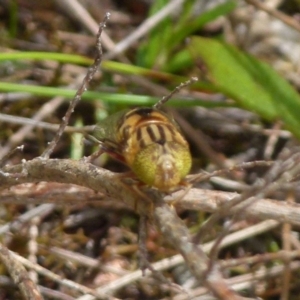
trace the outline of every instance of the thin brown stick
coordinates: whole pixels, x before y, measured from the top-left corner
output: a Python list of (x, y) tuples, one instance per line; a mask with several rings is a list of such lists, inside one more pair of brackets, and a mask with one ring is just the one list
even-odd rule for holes
[[(85, 163), (76, 161), (59, 159), (55, 160), (42, 160), (38, 158), (21, 164), (17, 167), (5, 167), (4, 171), (14, 171), (17, 173), (26, 169), (26, 173), (23, 177), (15, 178), (11, 176), (3, 177), (0, 182), (6, 187), (13, 181), (18, 184), (31, 177), (33, 181), (42, 181), (41, 173), (47, 181), (61, 181), (67, 183), (76, 183), (93, 189), (97, 191), (105, 191), (111, 196), (125, 202), (130, 208), (136, 208), (136, 202), (139, 201), (138, 209), (138, 213), (151, 216), (150, 212), (154, 213), (157, 227), (161, 229), (167, 241), (182, 254), (194, 275), (197, 279), (207, 281), (208, 286), (215, 295), (228, 294), (228, 298), (223, 299), (241, 299), (236, 294), (231, 291), (224, 281), (219, 271), (214, 271), (212, 277), (206, 278), (207, 257), (202, 250), (192, 243), (188, 230), (176, 213), (168, 204), (164, 203), (159, 193), (154, 193), (149, 191), (149, 197), (153, 199), (153, 203), (146, 201), (140, 201), (140, 196), (126, 187), (117, 180), (118, 177), (110, 172)], [(76, 171), (74, 168), (77, 165), (79, 167)]]
[[(290, 261), (286, 259), (285, 267), (282, 276), (282, 284), (281, 295), (280, 299), (283, 300), (287, 300), (290, 298), (289, 296), (292, 277), (290, 265)], [(287, 251), (291, 251), (291, 244), (292, 228), (291, 224), (285, 223), (284, 223), (282, 227), (282, 228), (283, 250)], [(290, 203), (294, 203), (295, 201), (295, 196), (293, 192), (288, 193), (287, 202)]]
[[(76, 0), (55, 0), (56, 5), (58, 5), (66, 14), (70, 15), (72, 19), (81, 24), (89, 31), (94, 35), (97, 34), (98, 29), (99, 29), (97, 22), (94, 20), (90, 14), (80, 2)], [(111, 50), (114, 48), (115, 44), (105, 32), (103, 32), (102, 35), (103, 45), (106, 49)]]
[(5, 266), (14, 282), (19, 288), (25, 300), (43, 300), (39, 290), (35, 283), (31, 280), (28, 274), (23, 265), (19, 263), (16, 259), (4, 245), (0, 243), (0, 257), (1, 261)]
[(223, 278), (217, 264), (214, 264), (213, 270), (208, 269), (209, 261), (202, 247), (199, 247), (193, 243), (189, 233), (182, 220), (177, 216), (176, 212), (167, 205), (161, 202), (157, 202), (155, 205), (155, 209), (154, 216), (158, 226), (166, 239), (179, 251), (184, 258), (190, 270), (197, 280), (204, 283), (208, 288), (218, 299), (227, 300), (239, 300), (243, 299), (232, 290)]
[(228, 213), (232, 211), (233, 207), (237, 206), (239, 207), (237, 211), (234, 216), (237, 218), (251, 205), (256, 201), (267, 196), (279, 188), (286, 182), (288, 182), (292, 180), (294, 176), (300, 172), (300, 167), (298, 167), (300, 157), (299, 153), (295, 153), (286, 159), (284, 158), (280, 159), (274, 163), (272, 167), (263, 179), (258, 179), (251, 187), (246, 190), (240, 195), (235, 197), (231, 203), (226, 203), (219, 211), (215, 213), (206, 220), (201, 227), (197, 235), (193, 240), (197, 243), (201, 242), (206, 235), (208, 235), (211, 229), (216, 222), (222, 218), (228, 215)]
[(202, 173), (187, 176), (187, 179), (189, 183), (193, 183), (205, 181), (213, 177), (220, 176), (222, 175), (231, 173), (235, 171), (242, 170), (247, 168), (262, 167), (269, 167), (273, 165), (275, 161), (254, 161), (250, 162), (244, 162), (240, 164), (238, 164), (232, 167), (218, 170), (214, 171), (211, 173), (204, 172)]
[(31, 270), (33, 270), (41, 275), (45, 276), (55, 282), (57, 282), (63, 286), (77, 291), (83, 294), (88, 294), (92, 295), (97, 298), (106, 299), (111, 298), (99, 292), (96, 292), (92, 289), (85, 286), (79, 284), (75, 282), (64, 278), (59, 275), (56, 274), (43, 267), (42, 267), (37, 264), (32, 262), (17, 254), (13, 254), (14, 259), (15, 259)]
[(41, 156), (43, 158), (49, 158), (57, 144), (63, 133), (76, 106), (81, 99), (82, 95), (86, 90), (88, 85), (99, 68), (101, 64), (103, 55), (102, 47), (101, 42), (101, 35), (108, 21), (110, 14), (106, 12), (103, 22), (99, 26), (99, 30), (97, 34), (96, 50), (96, 54), (93, 65), (88, 69), (87, 73), (77, 91), (75, 96), (71, 102), (67, 111), (63, 119), (59, 129), (56, 135), (47, 148)]
[[(6, 166), (3, 170), (6, 175), (0, 174), (0, 190), (16, 186), (15, 188), (0, 192), (0, 199), (1, 203), (7, 203), (22, 204), (29, 203), (39, 204), (47, 202), (56, 203), (74, 204), (86, 199), (86, 203), (91, 202), (100, 204), (102, 200), (106, 200), (107, 204), (119, 209), (126, 207), (131, 210), (134, 210), (137, 199), (133, 197), (134, 193), (128, 191), (118, 180), (118, 175), (109, 171), (80, 161), (51, 159), (46, 161), (35, 159), (16, 166)], [(261, 220), (271, 219), (288, 222), (296, 226), (300, 226), (300, 204), (289, 204), (285, 202), (261, 197), (258, 201), (252, 203), (242, 214), (247, 218), (257, 218)], [(209, 212), (216, 212), (227, 203), (234, 201), (239, 194), (230, 192), (207, 190), (193, 188), (180, 201), (176, 201), (174, 205), (180, 209), (197, 210)], [(137, 206), (139, 210), (148, 215), (151, 210), (151, 205), (147, 206), (147, 201), (139, 201)], [(171, 196), (166, 196), (163, 200), (167, 203), (176, 199), (181, 195), (182, 191), (179, 191)], [(23, 167), (28, 171), (27, 175), (20, 178), (12, 176), (12, 172), (21, 172)], [(34, 188), (30, 185), (21, 186), (21, 183), (35, 182), (48, 181), (49, 183), (41, 183)], [(64, 185), (59, 186), (51, 182), (55, 181), (64, 184), (74, 184), (82, 186), (81, 188), (72, 186), (68, 188)], [(232, 214), (237, 212), (238, 206), (233, 206), (232, 210), (227, 213)], [(146, 206), (145, 210), (142, 209)]]
[[(15, 220), (6, 224), (1, 226), (0, 229), (0, 235), (1, 235), (10, 231), (15, 232), (17, 232), (21, 230), (21, 229), (24, 225), (24, 223), (28, 223), (29, 221), (37, 216), (42, 216), (44, 217), (49, 214), (54, 210), (54, 204), (49, 204), (45, 203), (47, 204), (42, 204), (41, 205), (30, 210), (21, 215)], [(43, 201), (39, 202), (43, 203)], [(26, 202), (23, 203), (26, 204)], [(28, 205), (28, 200), (27, 203)]]
[[(47, 122), (39, 121), (35, 119), (27, 118), (13, 115), (9, 115), (0, 113), (0, 120), (1, 122), (5, 122), (13, 124), (25, 125), (29, 125), (34, 127), (46, 129), (50, 131), (56, 131), (60, 128), (58, 124), (52, 124)], [(74, 127), (70, 126), (67, 126), (64, 131), (72, 133), (77, 132), (84, 133), (89, 132), (93, 130), (94, 126), (93, 125), (91, 126), (86, 126), (79, 128)]]
[[(221, 247), (223, 248), (227, 246), (232, 245), (262, 233), (270, 230), (278, 226), (278, 223), (274, 221), (268, 220), (241, 230), (230, 234), (222, 241)], [(122, 288), (135, 281), (140, 279), (144, 276), (141, 271), (137, 270), (121, 277), (99, 288), (100, 291), (104, 292), (111, 293)], [(179, 265), (184, 263), (184, 258), (179, 254), (166, 258), (152, 264), (153, 269), (161, 272), (175, 267)], [(206, 253), (210, 251), (215, 241), (210, 242), (202, 245), (203, 249)], [(92, 296), (87, 295), (79, 298), (76, 300), (93, 300), (96, 299)], [(203, 286), (203, 294), (207, 294), (208, 290)], [(150, 276), (150, 271), (146, 270), (146, 276)]]
[(160, 109), (162, 105), (166, 103), (171, 98), (183, 88), (196, 82), (198, 79), (197, 77), (193, 77), (188, 80), (182, 83), (176, 87), (175, 88), (175, 89), (166, 96), (165, 96), (153, 106), (153, 108), (158, 109)]
[(8, 159), (8, 158), (14, 154), (19, 151), (23, 151), (24, 147), (23, 145), (20, 146), (13, 149), (2, 157), (1, 159), (0, 157), (0, 168), (4, 166), (4, 165)]
[[(12, 148), (19, 145), (23, 141), (25, 136), (29, 134), (32, 130), (34, 126), (33, 124), (29, 124), (21, 128), (16, 132), (10, 136), (4, 147), (3, 146), (0, 150), (0, 157), (4, 156), (5, 155), (10, 152)], [(59, 96), (54, 98), (50, 101), (46, 103), (40, 108), (38, 112), (33, 115), (32, 118), (35, 121), (39, 121), (41, 120), (50, 114), (54, 111), (64, 102), (64, 98)], [(73, 85), (68, 86), (72, 88)], [(80, 75), (80, 81), (82, 80)]]
[(256, 7), (257, 8), (266, 12), (272, 16), (280, 20), (289, 26), (300, 32), (300, 24), (296, 20), (281, 12), (275, 9), (268, 7), (267, 5), (260, 1), (254, 0), (246, 0), (246, 2)]

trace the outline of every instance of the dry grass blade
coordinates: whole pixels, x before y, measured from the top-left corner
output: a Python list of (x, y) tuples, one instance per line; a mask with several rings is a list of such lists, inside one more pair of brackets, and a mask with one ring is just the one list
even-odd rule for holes
[(34, 282), (30, 279), (29, 275), (22, 264), (17, 260), (3, 244), (0, 244), (0, 258), (2, 262), (5, 266), (12, 278), (14, 282), (19, 288), (24, 299), (41, 300), (43, 299), (38, 288)]

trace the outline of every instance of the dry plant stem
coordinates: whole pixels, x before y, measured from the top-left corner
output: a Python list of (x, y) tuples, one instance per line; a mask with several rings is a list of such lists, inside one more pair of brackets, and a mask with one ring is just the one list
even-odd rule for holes
[[(274, 130), (275, 129), (266, 129), (261, 127), (261, 125), (249, 124), (243, 124), (240, 126), (246, 130), (248, 130), (251, 132), (258, 132), (263, 134), (264, 135), (269, 136), (273, 134)], [(282, 138), (289, 139), (293, 136), (292, 133), (286, 130), (282, 130), (276, 130), (276, 134), (280, 137)]]
[(194, 183), (205, 181), (210, 179), (213, 177), (219, 176), (232, 173), (235, 171), (242, 171), (247, 168), (262, 167), (269, 167), (273, 165), (275, 161), (254, 161), (250, 162), (245, 162), (241, 163), (229, 168), (221, 169), (214, 171), (211, 173), (201, 173), (193, 175), (188, 175), (187, 178), (188, 182), (193, 184)]
[[(7, 168), (14, 172), (19, 173), (26, 169), (27, 183), (30, 177), (32, 182), (37, 182), (42, 180), (51, 181), (57, 181), (82, 185), (93, 189), (97, 191), (104, 191), (111, 196), (117, 198), (121, 196), (121, 200), (125, 202), (133, 209), (136, 202), (140, 197), (123, 186), (123, 184), (116, 184), (115, 176), (110, 172), (92, 165), (74, 161), (66, 160), (45, 160), (37, 158), (17, 166), (5, 167), (4, 170)], [(187, 229), (177, 215), (175, 211), (170, 208), (170, 206), (162, 202), (159, 193), (153, 193), (151, 196), (154, 202), (154, 212), (156, 224), (161, 230), (166, 238), (184, 257), (191, 270), (198, 280), (206, 280), (205, 272), (207, 265), (207, 258), (203, 251), (199, 248), (195, 252), (195, 246), (192, 242)], [(232, 297), (226, 299), (237, 299), (226, 286), (218, 271), (213, 273), (213, 277), (210, 273), (208, 285), (217, 296), (225, 291)], [(142, 215), (149, 215), (153, 208), (153, 204), (144, 201), (138, 204), (138, 212)], [(8, 187), (14, 180), (14, 184), (18, 184), (25, 181), (25, 176), (17, 178), (11, 177), (4, 177), (1, 181), (4, 187)], [(218, 284), (211, 284), (217, 280)]]
[[(197, 244), (202, 242), (205, 238), (205, 237), (209, 235), (211, 231), (210, 231), (214, 226), (214, 224), (222, 218), (226, 216), (232, 215), (237, 217), (237, 216), (241, 217), (248, 206), (252, 205), (255, 201), (260, 199), (262, 197), (254, 197), (255, 192), (247, 191), (249, 192), (235, 197), (232, 201), (228, 202), (221, 206), (219, 210), (217, 211), (204, 222), (198, 232), (195, 236), (193, 241)], [(228, 232), (229, 228), (225, 228), (219, 235), (219, 242), (225, 235)], [(238, 207), (237, 211), (233, 212), (233, 208), (239, 204), (243, 204)]]
[(182, 83), (178, 86), (170, 93), (166, 96), (165, 96), (152, 107), (156, 109), (161, 109), (162, 105), (163, 105), (171, 98), (177, 93), (178, 93), (185, 87), (194, 83), (198, 81), (198, 78), (196, 77), (192, 77), (192, 78)]
[[(32, 160), (16, 166), (4, 166), (3, 171), (9, 170), (11, 176), (0, 174), (0, 190), (15, 185), (28, 182), (39, 182), (43, 181), (75, 184), (89, 188), (97, 192), (105, 193), (110, 198), (114, 198), (124, 202), (130, 208), (134, 209), (135, 203), (140, 199), (135, 192), (125, 187), (119, 182), (118, 175), (109, 171), (81, 161), (54, 159), (45, 160), (40, 158), (36, 158)], [(148, 215), (150, 210), (150, 204), (148, 201), (144, 201), (138, 207), (138, 212), (141, 214)], [(24, 171), (24, 175), (20, 176), (14, 176), (13, 173), (18, 173)]]
[(295, 249), (300, 251), (300, 243), (298, 239), (298, 238), (293, 235), (291, 235), (290, 238), (292, 247)]
[(28, 274), (23, 265), (18, 262), (4, 245), (0, 243), (0, 257), (1, 261), (5, 266), (14, 282), (19, 288), (24, 299), (27, 300), (42, 300), (43, 298), (34, 282), (31, 280)]
[(88, 85), (99, 68), (102, 61), (103, 51), (102, 53), (101, 39), (101, 35), (104, 29), (109, 18), (109, 13), (107, 13), (104, 18), (103, 22), (99, 26), (99, 30), (97, 34), (96, 49), (96, 56), (93, 65), (88, 69), (87, 73), (82, 82), (76, 93), (75, 97), (73, 99), (70, 103), (69, 107), (63, 119), (59, 129), (55, 137), (41, 156), (41, 157), (45, 158), (49, 158), (63, 133), (75, 108), (75, 107), (81, 99), (82, 95), (86, 90)]
[[(34, 204), (49, 203), (53, 204), (43, 204), (53, 210), (54, 204), (79, 204), (84, 198), (86, 203), (96, 203), (106, 208), (111, 208), (117, 210), (131, 210), (135, 207), (130, 207), (129, 203), (120, 201), (120, 195), (113, 197), (112, 194), (104, 196), (103, 193), (95, 192), (89, 189), (85, 182), (78, 180), (73, 184), (83, 185), (84, 187), (61, 183), (45, 182), (37, 184), (30, 184), (22, 185), (21, 182), (35, 182), (39, 179), (45, 181), (50, 178), (41, 171), (39, 176), (33, 178), (30, 173), (27, 178), (18, 179), (0, 175), (0, 190), (9, 187), (16, 185), (14, 188), (0, 192), (0, 203), (21, 204), (28, 204), (28, 202)], [(296, 226), (300, 227), (300, 204), (294, 203), (289, 204), (283, 201), (277, 201), (273, 199), (265, 199), (261, 198), (250, 206), (243, 213), (244, 218), (253, 218), (262, 220), (271, 219), (289, 223)], [(231, 201), (238, 195), (237, 193), (218, 191), (199, 189), (191, 189), (181, 201), (176, 201), (174, 205), (180, 209), (184, 209), (209, 212), (212, 213), (219, 210), (224, 204)], [(99, 170), (103, 180), (98, 179), (98, 191), (102, 190), (103, 183), (107, 180), (115, 180), (112, 190), (119, 186), (112, 172)], [(69, 172), (75, 173), (79, 172), (80, 164), (66, 161), (64, 163), (69, 165)], [(172, 202), (180, 197), (182, 190), (164, 198), (167, 203)], [(8, 231), (12, 225), (7, 224), (0, 228), (0, 234)], [(52, 181), (58, 181), (62, 182), (65, 175), (61, 174), (59, 178), (52, 177)], [(36, 161), (36, 168), (46, 168), (43, 164)], [(88, 169), (83, 169), (83, 176), (89, 176)], [(233, 214), (237, 212), (238, 206), (232, 209)], [(55, 168), (55, 162), (48, 161)], [(4, 169), (7, 171), (11, 171), (13, 167)], [(58, 164), (56, 172), (59, 172), (60, 166)], [(26, 168), (32, 168), (25, 164)], [(107, 178), (105, 174), (109, 174)]]
[(92, 295), (98, 299), (108, 299), (110, 298), (103, 294), (100, 294), (100, 292), (96, 292), (92, 289), (88, 288), (73, 281), (64, 278), (52, 272), (47, 269), (42, 267), (37, 264), (32, 262), (17, 254), (12, 252), (10, 252), (14, 258), (28, 268), (35, 271), (41, 275), (45, 276), (50, 279), (60, 284), (61, 285), (84, 294), (88, 294)]
[(83, 161), (87, 163), (89, 163), (96, 159), (97, 158), (102, 154), (104, 153), (104, 150), (100, 147), (97, 151), (91, 154), (90, 156), (82, 158)]
[[(275, 266), (271, 268), (265, 268), (256, 272), (255, 273), (255, 274), (252, 273), (239, 276), (236, 278), (232, 278), (228, 281), (233, 284), (232, 285), (235, 290), (238, 289), (242, 290), (246, 288), (251, 288), (255, 282), (261, 282), (263, 278), (264, 279), (268, 279), (273, 277), (277, 277), (281, 276), (281, 275), (284, 270), (284, 266), (282, 265), (278, 265), (280, 266)], [(299, 261), (295, 261), (290, 264), (291, 271), (296, 272), (298, 271), (300, 266), (300, 262)]]
[[(30, 210), (25, 213), (17, 218), (17, 220), (15, 220), (4, 225), (0, 227), (0, 235), (1, 235), (10, 231), (15, 232), (13, 231), (17, 232), (24, 226), (25, 225), (23, 224), (28, 222), (33, 218), (37, 216), (42, 217), (40, 216), (44, 217), (52, 212), (56, 205), (52, 204), (41, 204), (41, 205)], [(42, 203), (43, 201), (39, 202)], [(25, 201), (24, 204), (26, 203)]]
[[(39, 229), (38, 225), (40, 224), (41, 220), (40, 216), (36, 216), (30, 220), (28, 235), (29, 238), (27, 246), (29, 255), (28, 256), (28, 260), (34, 264), (37, 263), (37, 258), (38, 244), (37, 240), (39, 233)], [(30, 270), (28, 273), (33, 282), (38, 283), (38, 277), (37, 273), (33, 270)], [(34, 208), (33, 205), (29, 204), (31, 205), (27, 205), (29, 210)]]
[[(35, 127), (40, 128), (46, 129), (50, 131), (56, 131), (60, 128), (58, 124), (53, 124), (36, 120), (34, 119), (26, 118), (13, 115), (9, 115), (0, 113), (0, 120), (1, 122), (5, 122), (13, 124), (26, 125), (30, 125)], [(70, 126), (65, 127), (65, 132), (69, 132), (71, 133), (78, 132), (82, 133), (91, 132), (95, 126), (91, 125), (93, 126), (85, 126), (81, 128), (77, 128)]]
[(176, 213), (171, 207), (161, 201), (156, 201), (155, 206), (154, 217), (160, 230), (168, 241), (175, 247), (176, 247), (184, 258), (192, 273), (201, 283), (205, 284), (216, 297), (220, 299), (226, 300), (243, 299), (233, 292), (226, 283), (216, 265), (212, 272), (207, 273), (208, 259), (202, 248), (198, 247), (193, 243), (189, 234), (188, 230)]
[(139, 241), (138, 243), (139, 247), (139, 267), (142, 272), (142, 274), (143, 278), (146, 274), (147, 269), (151, 271), (152, 275), (152, 276), (156, 278), (158, 282), (167, 284), (168, 285), (172, 285), (177, 291), (181, 291), (185, 290), (180, 287), (180, 286), (176, 284), (172, 284), (163, 274), (157, 271), (149, 261), (148, 257), (147, 246), (146, 241), (147, 243), (147, 225), (148, 217), (146, 216), (140, 216), (139, 225), (139, 235), (138, 233)]
[(298, 21), (297, 23), (297, 20), (292, 18), (285, 14), (275, 9), (268, 7), (267, 5), (260, 1), (254, 0), (246, 0), (246, 2), (254, 6), (259, 9), (264, 11), (274, 17), (280, 20), (289, 26), (300, 32), (300, 25)]
[[(2, 104), (3, 102), (7, 103), (8, 102), (20, 101), (21, 99), (23, 102), (25, 98), (26, 100), (31, 98), (31, 94), (30, 93), (26, 93), (16, 92), (17, 93), (11, 92), (9, 92), (4, 94), (0, 94), (0, 103)], [(28, 75), (29, 77), (32, 73), (31, 69), (28, 73)], [(0, 48), (1, 52), (2, 50), (2, 48)], [(25, 79), (24, 77), (23, 79)], [(7, 78), (6, 79), (7, 81)]]
[[(286, 262), (284, 271), (282, 275), (282, 279), (281, 300), (287, 300), (289, 299), (289, 295), (290, 285), (292, 277), (290, 266), (290, 261), (287, 260)], [(283, 249), (287, 251), (291, 251), (291, 238), (290, 238), (292, 234), (291, 230), (292, 230), (291, 224), (285, 223), (284, 222), (282, 229), (282, 233)], [(295, 196), (293, 192), (292, 191), (288, 194), (287, 201), (289, 203), (294, 203), (295, 201)]]
[[(230, 284), (235, 291), (241, 290), (240, 291), (247, 289), (251, 289), (255, 283), (261, 283), (263, 279), (268, 279), (280, 276), (283, 270), (283, 266), (279, 265), (281, 266), (277, 266), (269, 268), (265, 268), (261, 270), (247, 274), (236, 276), (227, 280), (228, 284)], [(201, 300), (201, 299), (206, 300), (207, 298), (207, 292), (205, 288), (201, 287), (195, 289), (192, 294), (189, 298), (184, 295), (178, 295), (171, 299), (174, 300), (189, 300), (194, 298)], [(296, 261), (291, 263), (291, 270), (296, 273), (300, 266), (300, 262)], [(242, 298), (245, 299), (250, 299), (248, 298)], [(260, 298), (254, 298), (257, 299), (262, 299)], [(212, 299), (211, 297), (207, 299)]]
[(273, 260), (280, 260), (284, 262), (287, 261), (292, 261), (292, 260), (300, 257), (300, 252), (299, 250), (295, 250), (291, 251), (280, 250), (279, 252), (266, 253), (262, 254), (257, 254), (253, 256), (249, 257), (245, 257), (234, 259), (227, 259), (221, 262), (221, 268), (223, 269), (235, 267), (241, 265), (260, 264), (268, 262), (270, 262)]
[(19, 151), (23, 151), (24, 147), (23, 145), (18, 147), (17, 147), (13, 149), (8, 153), (1, 158), (0, 161), (0, 168), (4, 166), (10, 156), (14, 155), (15, 153)]
[[(276, 227), (280, 224), (276, 221), (268, 220), (241, 230), (238, 232), (232, 233), (225, 237), (221, 244), (222, 248), (242, 241), (249, 238), (260, 234)], [(103, 293), (111, 293), (122, 288), (135, 281), (141, 279), (143, 275), (142, 272), (139, 270), (133, 272), (118, 279), (99, 288)], [(152, 264), (153, 269), (160, 271), (164, 271), (171, 268), (175, 267), (184, 262), (183, 256), (179, 254), (172, 257), (166, 258), (162, 260)], [(204, 252), (208, 253), (214, 245), (214, 241), (210, 242), (202, 245)], [(84, 296), (77, 299), (78, 300), (94, 300), (93, 296)], [(146, 276), (150, 275), (150, 271), (146, 271)], [(207, 294), (208, 293), (207, 289), (203, 288)]]
[[(262, 220), (271, 219), (289, 223), (296, 226), (300, 226), (300, 204), (289, 204), (283, 201), (278, 201), (271, 199), (267, 199), (259, 198), (259, 201), (255, 201), (243, 212), (243, 216), (247, 218), (254, 218)], [(209, 212), (215, 212), (222, 208), (225, 204), (235, 200), (237, 193), (233, 193), (207, 190), (195, 189), (191, 189), (187, 195), (181, 200), (175, 203), (176, 207), (183, 209), (197, 210)], [(233, 214), (237, 214), (241, 206), (233, 206), (231, 212)], [(177, 197), (177, 192), (176, 194), (171, 197)], [(170, 196), (166, 199), (169, 200)]]
[(274, 127), (272, 132), (267, 141), (266, 146), (264, 152), (264, 157), (266, 160), (270, 160), (275, 150), (275, 147), (277, 143), (280, 136), (279, 135), (280, 130), (282, 126), (282, 123), (280, 122), (276, 122), (273, 127)]
[[(97, 34), (99, 27), (97, 23), (92, 17), (86, 9), (76, 0), (55, 0), (56, 4), (60, 7), (69, 15), (79, 23), (81, 24), (94, 35)], [(114, 49), (115, 45), (115, 44), (111, 38), (107, 35), (105, 31), (103, 31), (102, 34), (102, 43), (104, 48), (110, 51)], [(126, 57), (122, 55), (118, 55), (118, 59), (123, 62), (126, 63), (130, 63), (130, 62)], [(69, 36), (69, 31), (68, 34)]]
[(209, 180), (215, 187), (215, 183), (219, 188), (220, 190), (233, 191), (240, 193), (241, 192), (248, 188), (249, 185), (246, 184), (241, 182), (225, 178), (221, 177), (213, 177)]
[[(97, 32), (99, 28), (97, 23), (91, 16), (83, 6), (76, 0), (55, 0), (56, 4), (64, 11), (79, 23), (80, 23), (94, 35), (98, 33)], [(113, 42), (105, 32), (103, 32), (102, 35), (103, 47), (104, 47), (109, 50), (113, 49), (115, 45)]]
[(138, 252), (139, 260), (139, 266), (143, 273), (144, 275), (145, 270), (146, 270), (149, 263), (148, 261), (147, 248), (146, 244), (147, 240), (147, 217), (146, 215), (142, 216), (144, 215), (140, 216), (139, 225), (139, 232), (138, 236), (139, 242), (138, 240), (139, 250), (139, 254)]
[(68, 300), (74, 300), (75, 298), (63, 292), (61, 292), (57, 290), (52, 289), (44, 287), (44, 286), (39, 285), (39, 288), (42, 294), (42, 295), (46, 297), (46, 299), (51, 299)]
[[(5, 146), (0, 149), (0, 157), (2, 157), (11, 151), (12, 148), (18, 145), (23, 141), (24, 137), (30, 133), (34, 127), (34, 125), (26, 125), (11, 136)], [(41, 109), (31, 118), (37, 121), (38, 121), (42, 119), (46, 116), (52, 113), (58, 107), (63, 103), (64, 99), (63, 97), (55, 97), (55, 98), (43, 105)]]
[(117, 55), (125, 51), (139, 39), (145, 35), (153, 28), (159, 24), (163, 19), (181, 7), (185, 0), (172, 0), (162, 9), (154, 15), (150, 17), (146, 20), (133, 32), (115, 46), (112, 51), (108, 52), (104, 57), (106, 59), (112, 59)]
[(210, 232), (210, 230), (217, 221), (231, 213), (233, 207), (239, 205), (238, 209), (233, 216), (236, 218), (241, 217), (246, 209), (258, 200), (265, 197), (281, 187), (281, 185), (291, 180), (295, 175), (300, 173), (300, 167), (298, 167), (300, 159), (300, 155), (297, 153), (292, 155), (287, 159), (283, 159), (278, 161), (274, 163), (272, 167), (266, 175), (264, 179), (259, 179), (254, 183), (252, 187), (247, 190), (240, 195), (234, 198), (231, 203), (227, 203), (222, 206), (219, 211), (216, 212), (203, 224), (195, 238), (195, 242), (198, 243)]
[(103, 265), (102, 262), (101, 263), (99, 259), (92, 258), (74, 251), (69, 250), (56, 247), (46, 248), (48, 247), (40, 246), (40, 247), (43, 251), (47, 251), (52, 254), (60, 258), (71, 262), (75, 262), (75, 263), (84, 267), (91, 268), (93, 269), (96, 268), (100, 269), (105, 272), (108, 272), (119, 275), (119, 276), (123, 276), (129, 273), (129, 271), (120, 269), (119, 268), (111, 267), (108, 265)]
[[(245, 201), (238, 209), (233, 215), (234, 218), (227, 222), (226, 226), (224, 226), (223, 230), (220, 232), (216, 241), (211, 250), (210, 255), (210, 260), (211, 264), (210, 267), (213, 268), (213, 262), (217, 260), (220, 248), (221, 247), (219, 247), (222, 241), (229, 232), (234, 222), (234, 219), (238, 217), (244, 211), (250, 206), (253, 204), (248, 201)], [(197, 242), (201, 239), (201, 236), (210, 225), (210, 223), (217, 222), (215, 221), (223, 215), (223, 212), (225, 216), (226, 214), (224, 210), (224, 212), (220, 211), (216, 213), (204, 224), (204, 225), (200, 230), (194, 239), (196, 243)], [(247, 199), (246, 197), (245, 200)]]

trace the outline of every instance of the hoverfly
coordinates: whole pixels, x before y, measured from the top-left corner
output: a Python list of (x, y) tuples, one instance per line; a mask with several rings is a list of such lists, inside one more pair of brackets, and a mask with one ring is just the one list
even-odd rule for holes
[(93, 136), (100, 142), (100, 148), (102, 152), (106, 152), (113, 157), (129, 166), (138, 179), (150, 187), (158, 189), (160, 191), (168, 193), (172, 192), (181, 185), (190, 186), (184, 179), (191, 169), (192, 160), (188, 144), (181, 132), (179, 126), (172, 117), (159, 109), (165, 103), (177, 92), (182, 88), (198, 80), (195, 76), (176, 87), (169, 95), (164, 97), (152, 107), (143, 107), (130, 110), (124, 110), (114, 114), (96, 125), (93, 132)]
[(94, 137), (99, 140), (101, 149), (117, 160), (121, 161), (131, 168), (133, 172), (140, 181), (163, 192), (170, 192), (180, 185), (184, 183), (185, 176), (189, 173), (191, 166), (191, 156), (188, 143), (183, 136), (177, 123), (168, 115), (159, 109), (146, 107), (124, 110), (116, 113), (96, 125), (93, 134)]

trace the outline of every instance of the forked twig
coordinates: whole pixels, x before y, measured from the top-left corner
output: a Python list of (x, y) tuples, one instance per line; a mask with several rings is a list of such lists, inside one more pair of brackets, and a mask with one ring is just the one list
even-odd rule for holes
[(70, 103), (68, 110), (63, 118), (58, 131), (54, 138), (49, 144), (47, 148), (41, 156), (46, 159), (50, 157), (50, 156), (57, 144), (65, 129), (68, 124), (70, 117), (79, 101), (80, 101), (83, 94), (86, 90), (88, 85), (97, 71), (101, 64), (103, 55), (102, 47), (101, 42), (101, 35), (107, 23), (111, 13), (106, 13), (103, 22), (99, 26), (99, 30), (97, 34), (96, 50), (96, 54), (93, 65), (89, 68), (86, 75), (83, 80), (74, 97)]
[(213, 177), (214, 177), (230, 173), (234, 171), (242, 170), (247, 168), (262, 167), (269, 167), (273, 165), (275, 161), (253, 161), (251, 162), (245, 162), (241, 163), (229, 168), (221, 169), (214, 171), (210, 173), (206, 172), (201, 172), (197, 174), (187, 176), (187, 182), (192, 184), (203, 181), (208, 180)]

